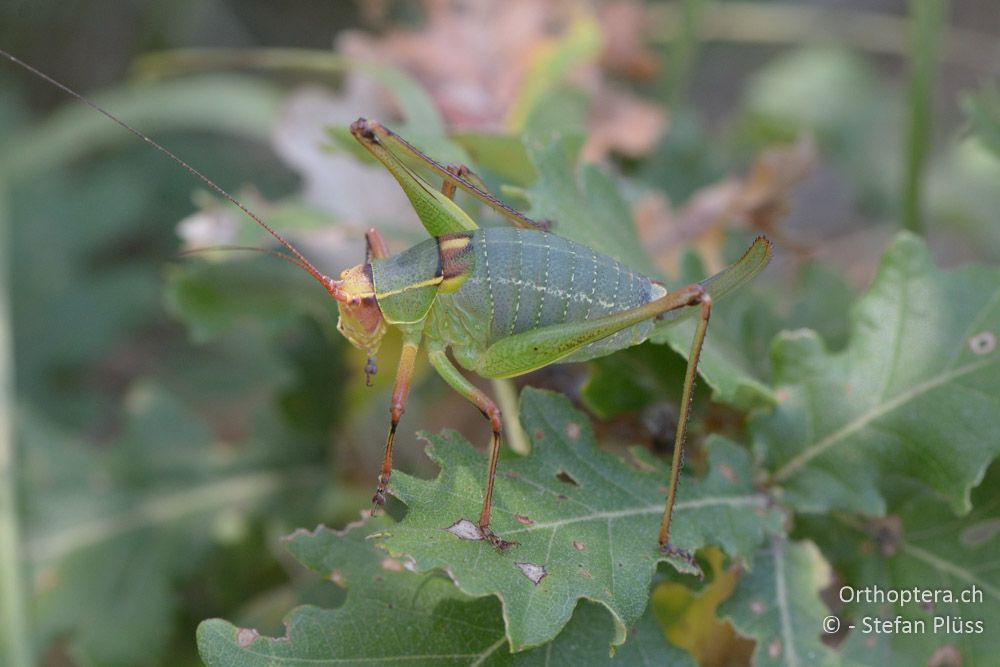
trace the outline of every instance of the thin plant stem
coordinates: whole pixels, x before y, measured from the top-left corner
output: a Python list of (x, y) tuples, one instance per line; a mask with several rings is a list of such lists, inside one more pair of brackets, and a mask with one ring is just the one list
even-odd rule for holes
[(680, 4), (679, 29), (675, 40), (670, 51), (668, 65), (670, 74), (667, 85), (667, 102), (672, 107), (676, 107), (681, 99), (687, 87), (700, 50), (702, 19), (713, 0), (682, 0)]
[(3, 186), (0, 182), (0, 664), (16, 667), (30, 667), (32, 660), (25, 585), (22, 573), (20, 527), (17, 503), (17, 467), (14, 420), (15, 414), (13, 382), (13, 347), (10, 312), (8, 262), (9, 235)]
[(933, 93), (937, 66), (938, 44), (945, 21), (948, 0), (910, 0), (911, 35), (912, 39), (911, 68), (908, 95), (908, 114), (903, 181), (901, 192), (901, 221), (902, 227), (915, 233), (923, 233), (925, 225), (922, 202), (924, 171), (932, 143), (933, 127)]
[[(699, 20), (699, 38), (701, 43), (716, 42), (763, 46), (807, 46), (820, 44), (837, 45), (857, 51), (892, 56), (906, 56), (910, 50), (908, 38), (908, 17), (879, 12), (797, 5), (783, 2), (749, 2), (734, 0), (708, 6)], [(941, 34), (940, 56), (943, 62), (984, 73), (992, 73), (997, 58), (1000, 54), (1000, 43), (989, 33), (948, 26)], [(652, 43), (662, 44), (676, 41), (685, 29), (683, 19), (684, 8), (679, 1), (651, 6), (649, 36)]]

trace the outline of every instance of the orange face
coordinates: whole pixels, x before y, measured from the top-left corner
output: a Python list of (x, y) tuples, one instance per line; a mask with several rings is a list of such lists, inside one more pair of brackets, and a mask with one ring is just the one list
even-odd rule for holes
[(333, 294), (337, 301), (339, 313), (338, 330), (355, 346), (365, 351), (370, 358), (374, 358), (386, 329), (380, 308), (377, 303), (369, 265), (361, 264), (342, 272), (340, 281), (336, 283), (337, 294)]

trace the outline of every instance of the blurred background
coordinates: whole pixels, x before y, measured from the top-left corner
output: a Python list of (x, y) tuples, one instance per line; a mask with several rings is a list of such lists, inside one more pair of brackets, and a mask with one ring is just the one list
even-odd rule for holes
[[(847, 305), (870, 280), (888, 239), (902, 227), (924, 234), (943, 265), (1000, 259), (1000, 13), (994, 0), (617, 1), (233, 2), (12, 2), (0, 4), (0, 45), (153, 136), (260, 213), (330, 275), (363, 259), (363, 230), (377, 225), (399, 251), (424, 234), (391, 177), (357, 159), (343, 138), (346, 126), (357, 116), (379, 117), (443, 161), (471, 157), (489, 185), (520, 206), (533, 175), (529, 164), (501, 159), (505, 139), (524, 133), (579, 132), (581, 160), (601, 163), (621, 185), (643, 243), (659, 272), (676, 279), (694, 251), (707, 270), (719, 267), (754, 234), (766, 232), (778, 243), (778, 261), (738, 310), (744, 326), (757, 326), (758, 373), (768, 377), (767, 343), (777, 327), (816, 327), (834, 350), (845, 343)], [(381, 456), (397, 340), (386, 339), (374, 388), (364, 387), (364, 358), (336, 334), (336, 309), (306, 275), (273, 258), (235, 253), (180, 256), (186, 249), (215, 244), (267, 245), (267, 239), (176, 164), (55, 88), (6, 61), (0, 67), (0, 329), (0, 396), (0, 568), (5, 624), (22, 617), (26, 643), (44, 665), (199, 665), (192, 637), (198, 621), (215, 615), (280, 635), (282, 614), (303, 601), (335, 606), (341, 593), (308, 576), (284, 554), (279, 539), (299, 526), (344, 525), (368, 506)], [(668, 349), (643, 347), (615, 359), (644, 391), (595, 392), (593, 370), (615, 379), (608, 366), (561, 368), (530, 376), (522, 382), (561, 389), (599, 417), (606, 442), (640, 442), (662, 450), (668, 443), (683, 363)], [(488, 436), (479, 414), (421, 366), (398, 442), (397, 467), (432, 476), (414, 431), (452, 427), (483, 444)], [(734, 414), (698, 401), (702, 431), (736, 428)], [(782, 319), (754, 320), (763, 302)]]

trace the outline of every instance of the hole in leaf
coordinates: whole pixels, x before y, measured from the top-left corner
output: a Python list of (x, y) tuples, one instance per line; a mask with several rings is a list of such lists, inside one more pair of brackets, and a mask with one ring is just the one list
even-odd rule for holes
[(259, 634), (256, 629), (250, 628), (240, 628), (237, 634), (237, 645), (242, 648), (248, 647), (253, 641), (259, 637)]
[(575, 486), (579, 486), (578, 482), (564, 470), (560, 470), (556, 475), (556, 479), (564, 483)]
[(528, 579), (532, 581), (533, 584), (538, 585), (542, 578), (544, 578), (547, 574), (544, 566), (536, 564), (524, 562), (515, 562), (515, 564)]
[(402, 563), (395, 559), (387, 557), (381, 561), (381, 567), (386, 570), (396, 572), (402, 572), (404, 568)]
[(957, 667), (963, 664), (962, 657), (955, 645), (947, 644), (937, 648), (931, 655), (926, 664), (943, 667)]
[(992, 332), (987, 330), (976, 334), (972, 336), (968, 339), (968, 346), (973, 353), (979, 355), (984, 355), (993, 352), (996, 348), (997, 342), (996, 337)]
[(960, 539), (963, 544), (969, 546), (977, 546), (991, 540), (1000, 534), (1000, 519), (993, 519), (977, 523), (969, 527), (962, 532)]
[(454, 523), (446, 529), (448, 531), (462, 539), (469, 540), (482, 540), (482, 535), (477, 525), (468, 520), (463, 518)]

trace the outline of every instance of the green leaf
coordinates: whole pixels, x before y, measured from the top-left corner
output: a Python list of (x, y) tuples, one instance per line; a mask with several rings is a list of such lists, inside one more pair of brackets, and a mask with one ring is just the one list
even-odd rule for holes
[(995, 186), (1000, 180), (1000, 155), (992, 151), (979, 136), (972, 136), (951, 144), (942, 155), (929, 166), (926, 191), (929, 220), (934, 220), (935, 238), (955, 239), (970, 250), (969, 255), (996, 263), (1000, 260), (1000, 225), (996, 224), (996, 213), (1000, 205), (1000, 190)]
[[(846, 605), (837, 613), (845, 627), (854, 625), (845, 642), (843, 653), (865, 664), (934, 664), (932, 656), (944, 654), (958, 657), (951, 664), (992, 664), (1000, 651), (1000, 635), (988, 629), (995, 618), (1000, 618), (1000, 571), (995, 566), (995, 556), (1000, 550), (1000, 520), (996, 514), (1000, 501), (1000, 463), (994, 463), (979, 487), (972, 492), (973, 511), (957, 519), (950, 507), (932, 492), (913, 482), (897, 482), (887, 491), (889, 516), (867, 522), (851, 516), (812, 517), (801, 526), (829, 556), (845, 587), (837, 595)], [(892, 604), (878, 598), (876, 591), (910, 591), (917, 589), (939, 597), (935, 600)], [(897, 615), (913, 624), (913, 632), (894, 634), (866, 631), (876, 619), (892, 621)], [(962, 591), (979, 596), (961, 602)]]
[[(580, 391), (585, 406), (603, 420), (607, 420), (626, 412), (640, 410), (658, 402), (669, 401), (675, 410), (680, 400), (686, 362), (667, 346), (644, 344), (617, 352), (613, 355), (596, 359), (589, 363), (590, 373)], [(673, 438), (673, 428), (669, 436)]]
[[(846, 346), (849, 336), (849, 330), (847, 314), (855, 296), (842, 277), (831, 267), (825, 264), (814, 262), (805, 267), (798, 280), (797, 291), (797, 300), (793, 305), (787, 320), (797, 328), (811, 328), (822, 336), (828, 348), (834, 351), (842, 350)], [(772, 335), (767, 342), (774, 340)]]
[(741, 126), (744, 134), (760, 147), (776, 141), (788, 142), (807, 133), (817, 137), (823, 155), (851, 183), (864, 205), (893, 206), (901, 178), (902, 133), (898, 130), (905, 107), (898, 89), (888, 77), (879, 76), (871, 61), (858, 53), (835, 47), (823, 46), (809, 46), (780, 54), (754, 73), (747, 82)]
[(320, 77), (354, 71), (363, 72), (382, 85), (392, 95), (400, 112), (409, 123), (435, 134), (443, 133), (443, 121), (430, 95), (412, 76), (402, 69), (365, 59), (348, 57), (323, 49), (271, 48), (222, 49), (180, 48), (143, 55), (135, 66), (136, 71), (147, 77), (161, 77), (200, 70), (238, 67), (277, 72), (283, 71), (308, 72)]
[(751, 114), (771, 122), (773, 126), (792, 136), (804, 129), (818, 132), (823, 138), (835, 136), (859, 121), (858, 117), (869, 100), (877, 94), (879, 87), (870, 65), (859, 55), (840, 49), (820, 47), (789, 51), (774, 59), (754, 74), (746, 89), (746, 107)]
[[(393, 476), (392, 493), (410, 507), (406, 517), (378, 543), (395, 556), (412, 558), (418, 571), (445, 570), (462, 591), (474, 596), (496, 595), (503, 601), (507, 635), (515, 652), (552, 640), (567, 623), (578, 598), (597, 601), (613, 613), (617, 626), (613, 644), (623, 643), (627, 627), (638, 620), (647, 605), (650, 581), (658, 563), (668, 559), (658, 551), (657, 540), (667, 477), (666, 466), (640, 455), (636, 468), (597, 448), (589, 423), (563, 396), (528, 388), (521, 395), (521, 422), (534, 443), (531, 456), (500, 464), (495, 491), (492, 526), (502, 537), (521, 543), (502, 553), (483, 541), (462, 539), (448, 530), (462, 519), (477, 520), (487, 460), (454, 432), (429, 437), (428, 455), (443, 467), (436, 480), (423, 481), (398, 472)], [(708, 443), (710, 470), (703, 479), (687, 479), (681, 484), (671, 531), (672, 545), (693, 551), (706, 544), (720, 544), (727, 553), (749, 560), (767, 530), (779, 530), (781, 518), (751, 486), (747, 452), (727, 441), (714, 439)], [(691, 566), (673, 559), (674, 566), (690, 572)]]
[(753, 656), (753, 664), (759, 667), (771, 665), (806, 665), (815, 666), (836, 664), (836, 654), (820, 641), (823, 619), (830, 613), (819, 598), (819, 592), (828, 585), (831, 575), (829, 566), (816, 546), (809, 542), (794, 543), (775, 536), (768, 546), (758, 553), (754, 570), (743, 575), (731, 598), (720, 606), (720, 615), (729, 619), (741, 635), (754, 639), (757, 643)]
[(631, 629), (634, 639), (611, 659), (606, 648), (615, 631), (606, 611), (596, 604), (581, 604), (564, 631), (551, 645), (512, 656), (505, 637), (500, 605), (495, 598), (472, 598), (460, 592), (446, 577), (438, 575), (420, 576), (410, 571), (406, 562), (388, 556), (374, 546), (374, 539), (394, 526), (390, 519), (381, 517), (348, 527), (343, 533), (322, 527), (313, 532), (298, 531), (287, 539), (288, 550), (304, 565), (322, 577), (348, 589), (344, 605), (330, 611), (309, 606), (296, 609), (286, 618), (287, 636), (279, 638), (260, 637), (254, 629), (240, 628), (218, 618), (202, 623), (198, 631), (199, 650), (208, 667), (238, 665), (244, 666), (319, 665), (371, 663), (421, 665), (456, 664), (510, 665), (593, 664), (633, 665), (676, 664), (694, 664), (689, 655), (667, 643), (650, 611)]
[(276, 331), (286, 327), (304, 312), (310, 312), (319, 322), (330, 323), (336, 315), (335, 303), (303, 273), (269, 258), (256, 261), (214, 263), (190, 262), (168, 268), (165, 295), (167, 309), (189, 327), (193, 339), (199, 342), (209, 341), (241, 321), (262, 322)]
[(524, 144), (518, 136), (467, 131), (450, 133), (451, 139), (465, 150), (472, 158), (478, 169), (486, 169), (503, 179), (505, 183), (518, 187), (525, 187), (535, 180), (536, 176), (533, 166), (528, 157)]
[[(274, 86), (252, 78), (232, 75), (207, 75), (183, 80), (120, 87), (107, 94), (95, 97), (94, 101), (151, 136), (168, 129), (192, 129), (223, 132), (262, 140), (266, 138), (280, 105), (280, 92)], [(130, 133), (84, 105), (71, 100), (66, 107), (45, 122), (31, 126), (11, 137), (0, 152), (0, 175), (14, 183), (31, 178), (100, 148), (137, 141)]]
[(995, 156), (1000, 157), (1000, 89), (995, 84), (986, 86), (977, 94), (967, 94), (962, 99), (962, 107), (971, 123), (976, 137), (988, 148), (992, 151)]
[(1000, 452), (1000, 376), (996, 337), (1000, 324), (1000, 270), (976, 266), (946, 272), (936, 269), (922, 241), (903, 233), (888, 249), (873, 285), (852, 312), (851, 342), (843, 352), (832, 354), (824, 349), (822, 341), (811, 331), (788, 332), (776, 341), (772, 353), (777, 391), (782, 400), (771, 414), (758, 416), (750, 422), (756, 445), (784, 492), (784, 500), (803, 511), (820, 512), (835, 508), (846, 508), (870, 515), (882, 515), (886, 507), (879, 488), (892, 474), (919, 479), (949, 499), (956, 511), (969, 510), (969, 490), (980, 481), (989, 462)]
[(56, 637), (66, 637), (67, 651), (83, 664), (138, 664), (161, 651), (173, 632), (178, 595), (171, 590), (178, 581), (194, 575), (209, 549), (224, 538), (225, 524), (245, 525), (253, 513), (276, 504), (282, 513), (305, 497), (314, 496), (325, 477), (314, 470), (319, 449), (286, 447), (274, 448), (243, 442), (237, 458), (213, 438), (206, 423), (162, 387), (149, 383), (135, 386), (128, 395), (123, 438), (98, 450), (26, 412), (20, 418), (24, 488), (33, 490), (25, 502), (25, 554), (38, 579), (33, 601), (36, 646), (45, 646)]
[(619, 193), (612, 179), (598, 167), (591, 164), (576, 166), (576, 160), (582, 144), (582, 136), (577, 134), (558, 134), (546, 137), (526, 139), (525, 144), (528, 155), (538, 174), (538, 179), (526, 192), (531, 204), (529, 213), (536, 219), (547, 219), (553, 221), (553, 232), (606, 254), (647, 276), (656, 277), (658, 273), (640, 244), (633, 223), (630, 209)]
[(526, 53), (527, 67), (516, 98), (507, 112), (506, 125), (518, 129), (530, 127), (539, 107), (547, 101), (547, 93), (569, 77), (570, 73), (584, 65), (593, 62), (600, 54), (602, 47), (602, 38), (598, 21), (592, 16), (581, 12), (575, 14), (564, 33), (541, 48), (535, 48)]

